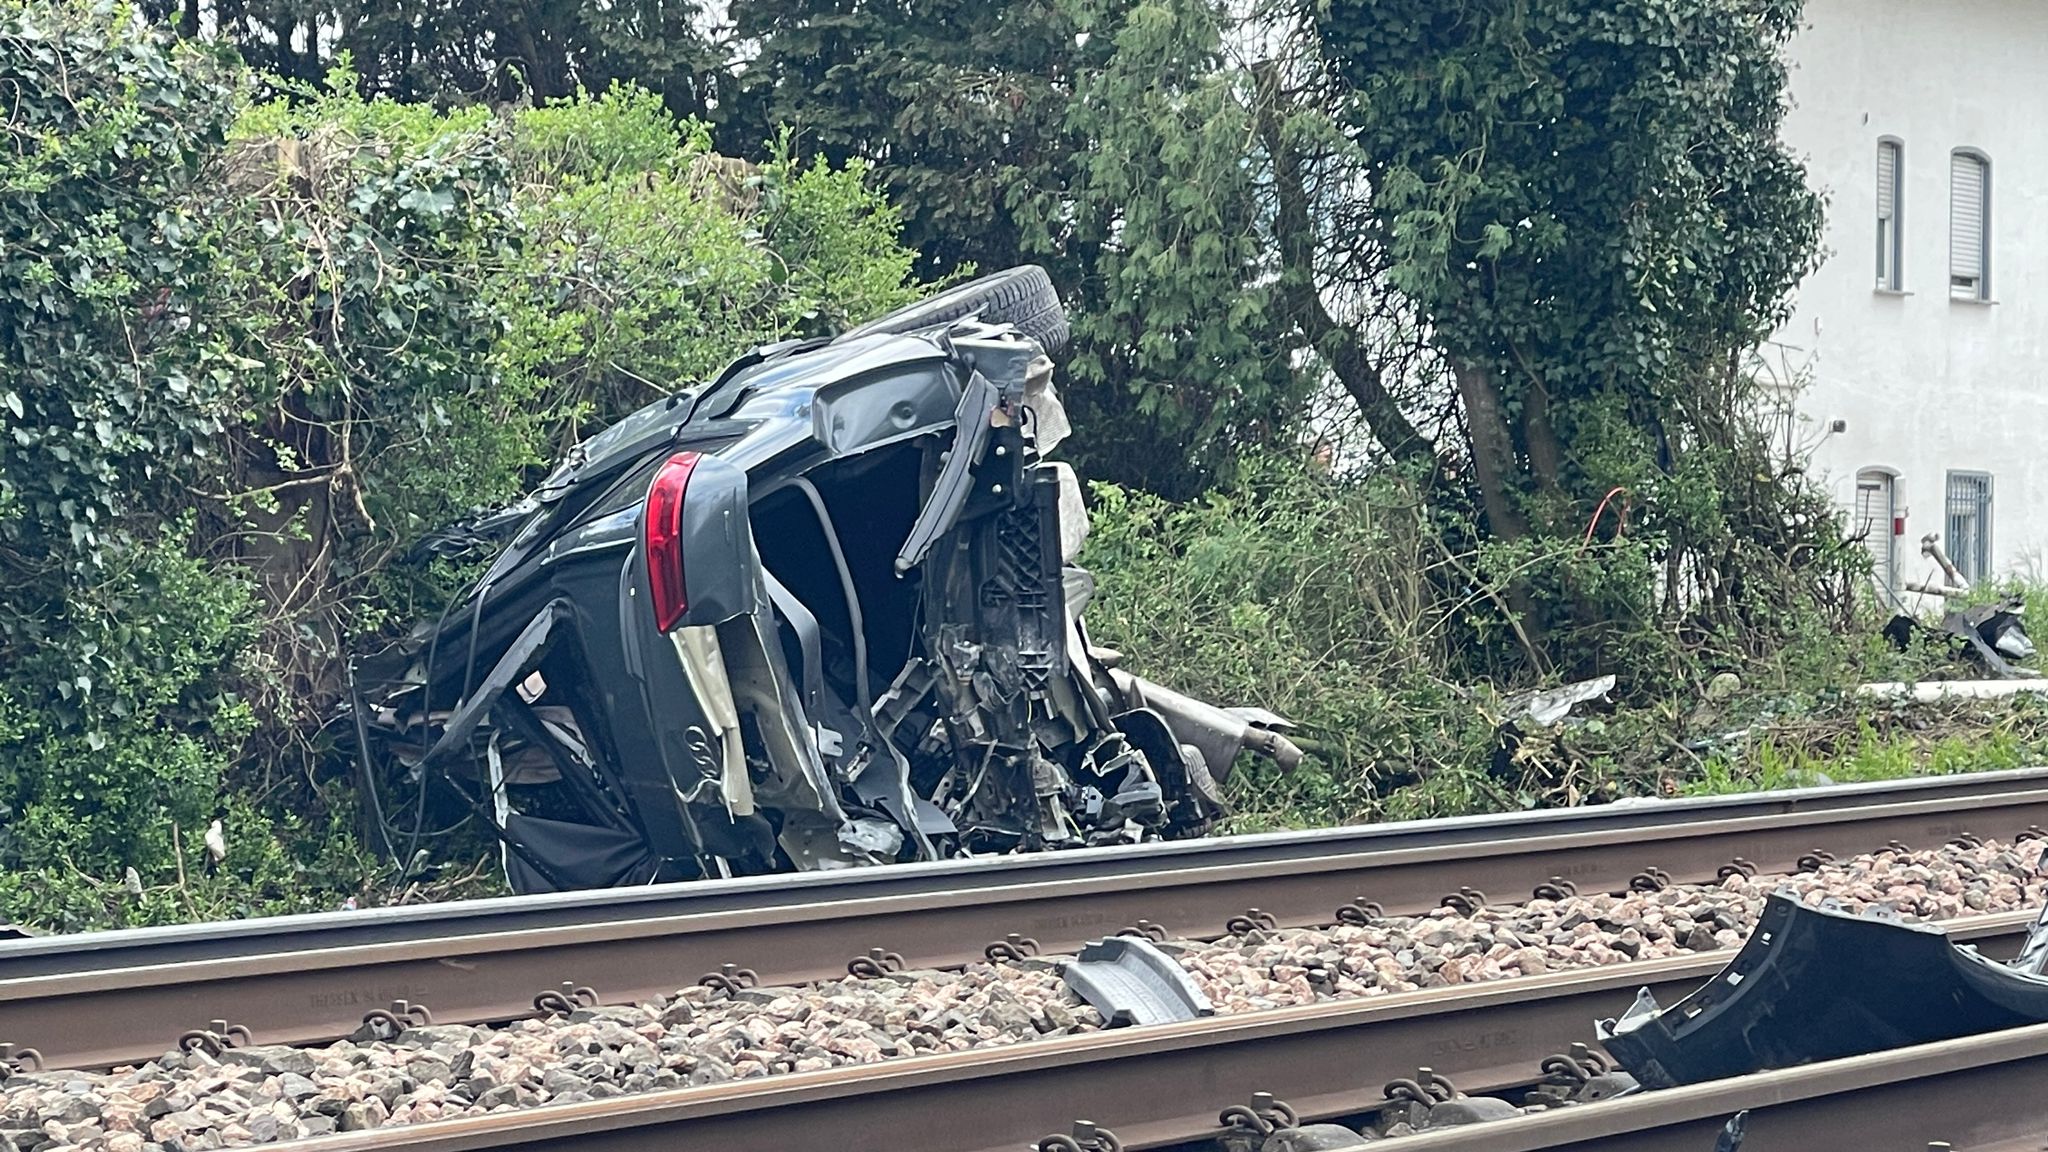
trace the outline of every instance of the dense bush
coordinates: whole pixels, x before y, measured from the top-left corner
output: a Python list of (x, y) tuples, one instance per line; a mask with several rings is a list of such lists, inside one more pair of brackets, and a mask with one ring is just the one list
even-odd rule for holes
[(1225, 703), (1257, 703), (1303, 723), (1317, 758), (1290, 787), (1291, 800), (1305, 802), (1302, 819), (1363, 812), (1391, 774), (1455, 759), (1470, 743), (1469, 733), (1430, 731), (1437, 722), (1458, 723), (1457, 711), (1444, 708), (1439, 678), (1453, 646), (1445, 615), (1433, 608), (1428, 569), (1440, 562), (1413, 496), (1386, 482), (1340, 482), (1287, 461), (1269, 458), (1252, 466), (1241, 485), (1184, 505), (1109, 485), (1095, 486), (1086, 564), (1096, 573), (1101, 590), (1089, 610), (1090, 639), (1120, 650), (1146, 674)]
[[(1246, 759), (1230, 783), (1241, 830), (1597, 803), (1619, 798), (2006, 767), (2048, 761), (2048, 703), (2037, 699), (1927, 706), (1874, 704), (1851, 695), (1858, 681), (1973, 676), (1944, 643), (1896, 653), (1876, 635), (1883, 618), (1867, 604), (1839, 620), (1787, 608), (1775, 643), (1764, 650), (1615, 622), (1610, 642), (1639, 650), (1609, 700), (1581, 707), (1571, 723), (1549, 730), (1514, 725), (1508, 695), (1487, 660), (1503, 646), (1497, 604), (1507, 588), (1483, 577), (1479, 558), (1407, 489), (1384, 476), (1337, 477), (1298, 458), (1269, 454), (1250, 459), (1242, 481), (1187, 504), (1100, 483), (1093, 489), (1087, 563), (1100, 585), (1088, 615), (1092, 642), (1120, 650), (1133, 670), (1223, 703), (1258, 703), (1296, 721), (1315, 759), (1287, 778)], [(1568, 547), (1542, 564), (1579, 561)]]
[(0, 605), (0, 914), (67, 925), (99, 918), (59, 891), (92, 874), (119, 887), (130, 864), (146, 869), (150, 886), (174, 871), (180, 838), (196, 845), (218, 807), (222, 772), (251, 725), (248, 708), (228, 693), (228, 665), (250, 634), (251, 597), (245, 583), (219, 581), (190, 551), (194, 525), (184, 493), (220, 465), (220, 433), (236, 417), (234, 341), (210, 317), (225, 265), (226, 226), (202, 205), (234, 111), (230, 72), (218, 58), (188, 46), (169, 52), (111, 12), (84, 14), (0, 5), (0, 88), (10, 93), (5, 143), (0, 146), (0, 581), (8, 590)]
[[(523, 491), (536, 468), (596, 426), (709, 373), (746, 346), (871, 315), (907, 299), (912, 254), (896, 242), (896, 217), (857, 168), (833, 169), (778, 156), (756, 168), (711, 155), (706, 132), (631, 89), (508, 112), (363, 100), (345, 70), (320, 89), (252, 103), (253, 80), (231, 61), (151, 32), (126, 10), (0, 0), (0, 86), (12, 94), (0, 162), (0, 526), (0, 913), (66, 927), (243, 913), (338, 901), (376, 881), (351, 832), (357, 808), (321, 732), (343, 692), (345, 655), (437, 604), (449, 575), (409, 566), (405, 552), (425, 529)], [(222, 822), (223, 859), (203, 845), (213, 821)]]

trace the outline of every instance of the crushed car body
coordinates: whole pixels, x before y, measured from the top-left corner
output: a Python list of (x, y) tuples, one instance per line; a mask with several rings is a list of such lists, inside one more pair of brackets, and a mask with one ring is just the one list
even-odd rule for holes
[(1094, 584), (1073, 561), (1087, 533), (1082, 493), (1070, 468), (1046, 459), (1067, 431), (1048, 358), (1066, 341), (1066, 321), (1042, 269), (1021, 268), (969, 283), (837, 338), (765, 346), (741, 357), (712, 382), (647, 406), (580, 446), (523, 502), (432, 536), (424, 549), (486, 565), (470, 590), (398, 646), (362, 661), (350, 709), (366, 773), (459, 792), (499, 837), (511, 887), (530, 892), (1116, 843), (1199, 834), (1225, 810), (1218, 784), (1246, 748), (1291, 768), (1302, 756), (1270, 713), (1214, 707), (1116, 668), (1117, 654), (1091, 647), (1080, 621)]
[(2048, 930), (2037, 922), (2021, 955), (2009, 964), (1987, 958), (1972, 947), (1954, 945), (1939, 925), (1907, 922), (1880, 911), (1848, 912), (1831, 903), (1811, 907), (1783, 894), (1774, 894), (1741, 951), (1712, 981), (1670, 1008), (1662, 1008), (1646, 989), (1622, 1017), (1597, 1023), (1598, 1038), (1611, 1056), (1646, 1089), (1666, 1088), (2048, 1022)]

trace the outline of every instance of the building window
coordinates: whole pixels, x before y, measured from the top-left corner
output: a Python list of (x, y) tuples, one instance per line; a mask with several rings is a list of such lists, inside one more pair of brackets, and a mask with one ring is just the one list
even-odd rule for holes
[(1990, 546), (1992, 503), (1992, 478), (1988, 473), (1951, 471), (1946, 476), (1946, 551), (1962, 576), (1974, 584), (1987, 580), (1990, 570)]
[(1991, 190), (1988, 159), (1979, 153), (1959, 150), (1952, 155), (1951, 192), (1952, 197), (1950, 286), (1952, 298), (1985, 301), (1990, 299), (1989, 264)]
[(1893, 138), (1879, 141), (1877, 154), (1876, 223), (1876, 286), (1879, 291), (1902, 291), (1902, 144)]
[(1858, 472), (1853, 530), (1870, 553), (1873, 577), (1880, 586), (1889, 589), (1895, 587), (1895, 547), (1894, 524), (1896, 513), (1894, 475), (1882, 469), (1868, 469)]

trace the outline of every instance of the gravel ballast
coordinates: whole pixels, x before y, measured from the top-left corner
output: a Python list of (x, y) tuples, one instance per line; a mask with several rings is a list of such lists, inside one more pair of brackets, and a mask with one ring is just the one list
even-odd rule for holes
[(1364, 926), (1256, 931), (1212, 944), (1169, 944), (1220, 1012), (1252, 1011), (1345, 997), (1374, 995), (1735, 948), (1741, 944), (1771, 893), (1787, 888), (1812, 905), (1830, 897), (1852, 912), (1883, 905), (1911, 920), (1941, 920), (2039, 906), (2048, 895), (2039, 867), (2045, 841), (2034, 840), (2015, 845), (1950, 846), (1921, 852), (1880, 851), (1791, 876), (1731, 876), (1717, 885), (1675, 885), (1656, 892), (1592, 895), (1483, 907), (1469, 917), (1445, 907), (1418, 918), (1387, 917)]
[[(0, 1088), (0, 1152), (192, 1152), (880, 1061), (907, 1056), (1022, 1043), (1099, 1030), (1102, 1018), (1065, 988), (1050, 957), (946, 971), (913, 971), (792, 988), (684, 988), (664, 1003), (599, 1007), (492, 1028), (444, 1025), (411, 1028), (391, 1040), (340, 1041), (321, 1047), (248, 1046), (219, 1053), (181, 1052), (109, 1072), (49, 1071), (12, 1076)], [(1910, 852), (1880, 851), (1789, 877), (1735, 875), (1716, 885), (1677, 885), (1655, 892), (1542, 899), (1460, 913), (1450, 909), (1322, 929), (1256, 930), (1211, 943), (1169, 940), (1165, 945), (1225, 1015), (1737, 948), (1770, 893), (1787, 888), (1812, 904), (1831, 897), (1852, 910), (1884, 905), (1908, 918), (1935, 920), (2039, 906), (2045, 896), (2039, 872), (2044, 841)]]

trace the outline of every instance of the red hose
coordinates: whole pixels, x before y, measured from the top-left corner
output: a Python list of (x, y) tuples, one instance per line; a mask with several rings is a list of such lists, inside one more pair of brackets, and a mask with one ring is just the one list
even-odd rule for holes
[[(1603, 497), (1589, 521), (1579, 552), (1582, 553), (1590, 543), (1596, 530), (1598, 521), (1612, 499), (1617, 495), (1627, 492), (1626, 486), (1615, 486)], [(1619, 514), (1617, 534), (1626, 526), (1626, 511), (1625, 507)]]

